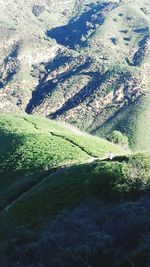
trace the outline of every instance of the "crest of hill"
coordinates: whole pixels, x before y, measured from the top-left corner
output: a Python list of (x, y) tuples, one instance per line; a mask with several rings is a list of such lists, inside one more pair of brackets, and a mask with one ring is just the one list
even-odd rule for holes
[[(46, 166), (48, 163), (51, 167), (89, 159), (92, 157), (102, 158), (106, 157), (107, 153), (111, 150), (115, 154), (120, 154), (123, 150), (122, 148), (111, 143), (103, 139), (81, 132), (76, 128), (66, 124), (63, 124), (43, 118), (34, 116), (26, 115), (1, 115), (0, 118), (1, 156), (4, 161), (4, 165), (6, 158), (7, 165), (11, 165), (14, 161), (16, 169)], [(9, 155), (9, 161), (7, 158), (8, 153)]]

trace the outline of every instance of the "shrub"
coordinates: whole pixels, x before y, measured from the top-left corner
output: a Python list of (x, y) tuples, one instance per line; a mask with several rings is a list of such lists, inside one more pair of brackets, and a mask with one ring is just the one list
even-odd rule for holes
[(108, 139), (110, 139), (108, 140), (116, 144), (120, 144), (121, 146), (128, 147), (128, 137), (126, 135), (119, 131), (115, 130), (114, 130)]
[(32, 9), (32, 13), (37, 17), (45, 11), (45, 7), (42, 5), (34, 5)]

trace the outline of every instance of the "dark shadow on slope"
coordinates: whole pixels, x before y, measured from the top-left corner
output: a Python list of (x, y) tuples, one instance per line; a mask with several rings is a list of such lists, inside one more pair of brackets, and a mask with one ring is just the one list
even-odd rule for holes
[(0, 83), (0, 88), (2, 88), (8, 84), (6, 83), (8, 83), (13, 79), (14, 75), (18, 72), (20, 65), (18, 58), (18, 56), (20, 48), (20, 44), (18, 42), (12, 49), (12, 50), (8, 56), (4, 59), (3, 67), (5, 71), (4, 72), (4, 77), (1, 78)]
[[(91, 76), (91, 81), (83, 88), (80, 91), (67, 101), (65, 103), (62, 107), (52, 114), (49, 116), (53, 119), (56, 119), (56, 117), (61, 115), (67, 111), (73, 108), (74, 108), (80, 104), (84, 101), (94, 93), (95, 93), (100, 86), (110, 77), (111, 73), (110, 71), (105, 72), (107, 73), (102, 74), (98, 72), (82, 73), (83, 74)], [(124, 90), (126, 93), (128, 89), (128, 85), (126, 83), (127, 79), (129, 79), (130, 75), (130, 73), (129, 72), (125, 73), (121, 72), (119, 77), (117, 80), (117, 88), (122, 84), (124, 83)]]
[[(61, 115), (67, 111), (73, 108), (74, 108), (80, 104), (84, 101), (96, 91), (106, 80), (109, 74), (109, 71), (106, 72), (106, 73), (102, 75), (98, 72), (96, 72), (90, 73), (91, 77), (92, 78), (91, 81), (76, 94), (72, 97), (66, 101), (62, 107), (52, 114), (49, 116), (53, 119), (56, 119), (56, 117)], [(88, 74), (90, 74), (89, 73), (85, 73)]]
[[(72, 55), (71, 55), (68, 53), (67, 55), (60, 52), (54, 59), (54, 60), (47, 63), (45, 67), (45, 69), (47, 72), (48, 74), (50, 70), (51, 72), (55, 71), (59, 68), (65, 65), (65, 64), (69, 64), (73, 59)], [(46, 80), (45, 79), (45, 76), (44, 79), (42, 81)]]
[(120, 163), (124, 162), (122, 163), (130, 161), (129, 160), (129, 156), (118, 156), (114, 157), (111, 161), (109, 158), (107, 158), (101, 161), (110, 162), (120, 162)]
[[(115, 84), (116, 82), (116, 87), (114, 91), (115, 94), (116, 92), (120, 87), (122, 84), (123, 86), (124, 95), (126, 95), (128, 94), (128, 90), (129, 86), (128, 87), (129, 79), (130, 81), (132, 75), (131, 74), (129, 71), (123, 72), (125, 71), (120, 71), (116, 74), (118, 74), (118, 79), (117, 77)], [(114, 75), (116, 75), (115, 72)], [(127, 100), (127, 97), (126, 98)], [(129, 99), (128, 100), (129, 102)]]
[[(15, 171), (17, 172), (12, 171), (8, 173), (5, 173), (3, 174), (8, 181), (11, 180), (13, 181), (11, 185), (11, 187), (9, 183), (6, 187), (4, 191), (0, 192), (0, 198), (3, 199), (3, 203), (0, 203), (0, 212), (1, 212), (18, 199), (31, 190), (36, 186), (43, 181), (48, 177), (49, 177), (53, 174), (58, 170), (58, 168), (54, 168), (48, 169), (47, 170), (43, 168), (43, 170), (39, 168), (40, 169), (29, 170), (25, 169), (20, 171)], [(17, 184), (16, 179), (20, 180), (19, 184), (18, 182)], [(14, 185), (13, 187), (13, 183), (14, 181)], [(11, 189), (8, 188), (12, 187), (11, 188)], [(26, 176), (26, 180), (25, 178)]]
[[(75, 45), (80, 43), (81, 36), (87, 33), (87, 32), (92, 25), (91, 30), (96, 29), (97, 25), (103, 22), (104, 18), (104, 13), (113, 9), (117, 7), (116, 3), (110, 3), (112, 2), (106, 3), (105, 2), (101, 4), (95, 4), (89, 5), (89, 10), (83, 13), (79, 18), (75, 18), (69, 22), (69, 24), (65, 26), (59, 27), (48, 32), (48, 34), (51, 38), (55, 38), (59, 43), (70, 46), (72, 49)], [(46, 74), (44, 78), (38, 82), (39, 84), (32, 94), (32, 97), (26, 108), (26, 113), (32, 113), (33, 109), (42, 103), (44, 99), (47, 95), (51, 95), (56, 88), (58, 84), (63, 82), (72, 76), (78, 73), (85, 68), (87, 68), (87, 63), (85, 63), (85, 66), (81, 65), (78, 68), (67, 71), (67, 73), (64, 73), (55, 77), (55, 79), (47, 81), (48, 74)], [(70, 59), (66, 55), (66, 59), (64, 60), (65, 56), (59, 57), (55, 60), (53, 65), (53, 63), (49, 63), (45, 69), (53, 71), (54, 67), (56, 69), (63, 65), (62, 62), (63, 60), (69, 63)], [(67, 41), (66, 38), (70, 38)], [(88, 26), (86, 25), (88, 22)], [(86, 60), (89, 61), (89, 59)], [(94, 81), (95, 83), (95, 78)]]
[(55, 89), (58, 84), (58, 82), (54, 83), (53, 80), (51, 81), (49, 81), (41, 83), (36, 87), (35, 91), (33, 91), (31, 100), (29, 102), (27, 106), (25, 111), (29, 114), (31, 114), (34, 108), (35, 108), (41, 104), (46, 96), (52, 93)]
[[(66, 71), (60, 75), (57, 75), (54, 79), (47, 81), (46, 81), (48, 74), (46, 74), (44, 78), (39, 82), (39, 84), (35, 90), (33, 91), (31, 100), (29, 102), (26, 108), (26, 112), (29, 114), (32, 113), (33, 109), (35, 108), (42, 103), (45, 97), (51, 94), (56, 89), (57, 85), (61, 82), (61, 83), (68, 79), (73, 75), (75, 75), (84, 70), (90, 66), (91, 62), (90, 58), (87, 58), (85, 62), (78, 66), (75, 70), (73, 69), (71, 69), (66, 72)], [(55, 64), (57, 63), (57, 65), (60, 64), (59, 66), (61, 67), (62, 66), (60, 58), (59, 59), (59, 63), (57, 62), (55, 62)]]
[(82, 40), (82, 36), (86, 37), (88, 34), (88, 39), (96, 30), (97, 26), (98, 26), (102, 25), (105, 19), (104, 15), (106, 14), (103, 12), (106, 12), (116, 7), (115, 3), (108, 2), (110, 3), (103, 2), (105, 3), (95, 5), (91, 5), (89, 6), (89, 10), (82, 13), (80, 17), (72, 19), (67, 25), (55, 28), (51, 30), (47, 31), (47, 36), (53, 39), (54, 39), (60, 44), (68, 47), (74, 49), (76, 45), (78, 45), (82, 46), (86, 45), (86, 40)]
[(136, 53), (134, 54), (133, 59), (133, 66), (140, 66), (142, 62), (145, 55), (147, 44), (150, 36), (149, 33), (148, 34), (147, 33), (141, 41), (139, 41), (138, 46), (139, 47)]
[(129, 66), (140, 67), (145, 56), (148, 42), (150, 37), (149, 28), (148, 26), (144, 28), (138, 28), (133, 30), (134, 33), (139, 34), (141, 35), (141, 39), (137, 44), (138, 48), (136, 52), (135, 52), (131, 61), (127, 58), (126, 61)]
[[(3, 256), (0, 260), (0, 266), (6, 266), (4, 262), (11, 263), (11, 267), (16, 267), (19, 261), (20, 267), (27, 266), (38, 266), (40, 261), (42, 266), (65, 267), (79, 267), (83, 266), (102, 267), (123, 266), (128, 267), (135, 266), (139, 266), (139, 258), (142, 266), (148, 267), (147, 262), (149, 258), (149, 251), (150, 247), (149, 243), (150, 227), (149, 229), (150, 221), (149, 215), (150, 207), (150, 201), (148, 197), (137, 201), (126, 201), (118, 203), (108, 203), (98, 198), (89, 199), (69, 210), (64, 211), (51, 221), (47, 219), (41, 223), (39, 231), (31, 230), (25, 227), (13, 228), (13, 232), (10, 238), (6, 237), (6, 247), (2, 245), (1, 253)], [(8, 222), (9, 228), (12, 229), (12, 223)], [(135, 264), (130, 265), (133, 261)]]
[[(96, 127), (89, 133), (93, 134), (97, 134), (95, 133), (103, 131), (103, 129), (105, 129), (107, 133), (107, 126), (114, 124), (112, 123), (114, 122), (112, 121), (117, 120), (118, 115), (122, 113), (121, 112), (125, 111), (124, 110), (124, 107), (121, 107), (121, 108), (117, 110), (117, 111), (112, 114), (112, 116), (111, 116), (103, 123), (99, 126)], [(110, 126), (111, 130), (112, 130), (111, 126)]]
[(143, 28), (138, 28), (133, 31), (136, 33), (141, 33), (139, 34), (147, 33), (149, 30), (149, 28), (147, 27)]

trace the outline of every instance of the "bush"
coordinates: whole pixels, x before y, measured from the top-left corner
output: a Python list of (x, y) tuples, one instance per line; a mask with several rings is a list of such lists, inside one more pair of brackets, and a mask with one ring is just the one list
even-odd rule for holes
[(42, 5), (34, 5), (32, 9), (32, 13), (37, 17), (45, 11), (45, 7)]
[(119, 131), (115, 130), (114, 130), (108, 139), (110, 141), (116, 144), (118, 144), (125, 147), (128, 147), (128, 137), (126, 135)]
[(32, 230), (32, 231), (22, 227), (17, 229), (10, 240), (4, 242), (5, 244), (1, 245), (0, 249), (1, 253), (0, 262), (0, 266), (23, 267), (58, 267), (90, 267), (105, 267), (129, 267), (133, 266), (148, 267), (150, 244), (150, 226), (149, 208), (150, 202), (149, 198), (141, 199), (136, 202), (125, 202), (109, 204), (96, 198), (87, 201), (83, 203), (71, 210), (66, 211), (58, 215), (54, 220), (43, 222), (38, 231)]

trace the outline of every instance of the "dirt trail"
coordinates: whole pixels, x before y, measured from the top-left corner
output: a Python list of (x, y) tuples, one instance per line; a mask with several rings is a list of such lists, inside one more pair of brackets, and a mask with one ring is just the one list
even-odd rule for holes
[[(64, 171), (65, 170), (66, 170), (72, 166), (73, 165), (69, 165), (65, 167), (61, 167), (56, 170), (56, 171), (49, 175), (33, 186), (25, 192), (19, 196), (12, 202), (6, 207), (1, 211), (4, 211), (9, 212), (9, 209), (14, 205), (20, 200), (28, 194), (34, 190), (41, 184), (45, 182), (54, 176), (54, 175), (63, 173)], [(90, 157), (89, 160), (88, 160), (84, 163), (91, 163), (97, 160), (101, 160), (103, 159), (99, 158)]]
[(4, 211), (4, 209), (7, 213), (9, 211), (9, 207), (10, 208), (16, 203), (24, 197), (29, 193), (31, 192), (37, 187), (44, 182), (48, 180), (56, 174), (62, 173), (65, 169), (69, 168), (70, 166), (66, 167), (61, 167), (51, 174), (46, 177), (36, 184), (29, 189), (18, 197), (6, 207), (2, 210)]

